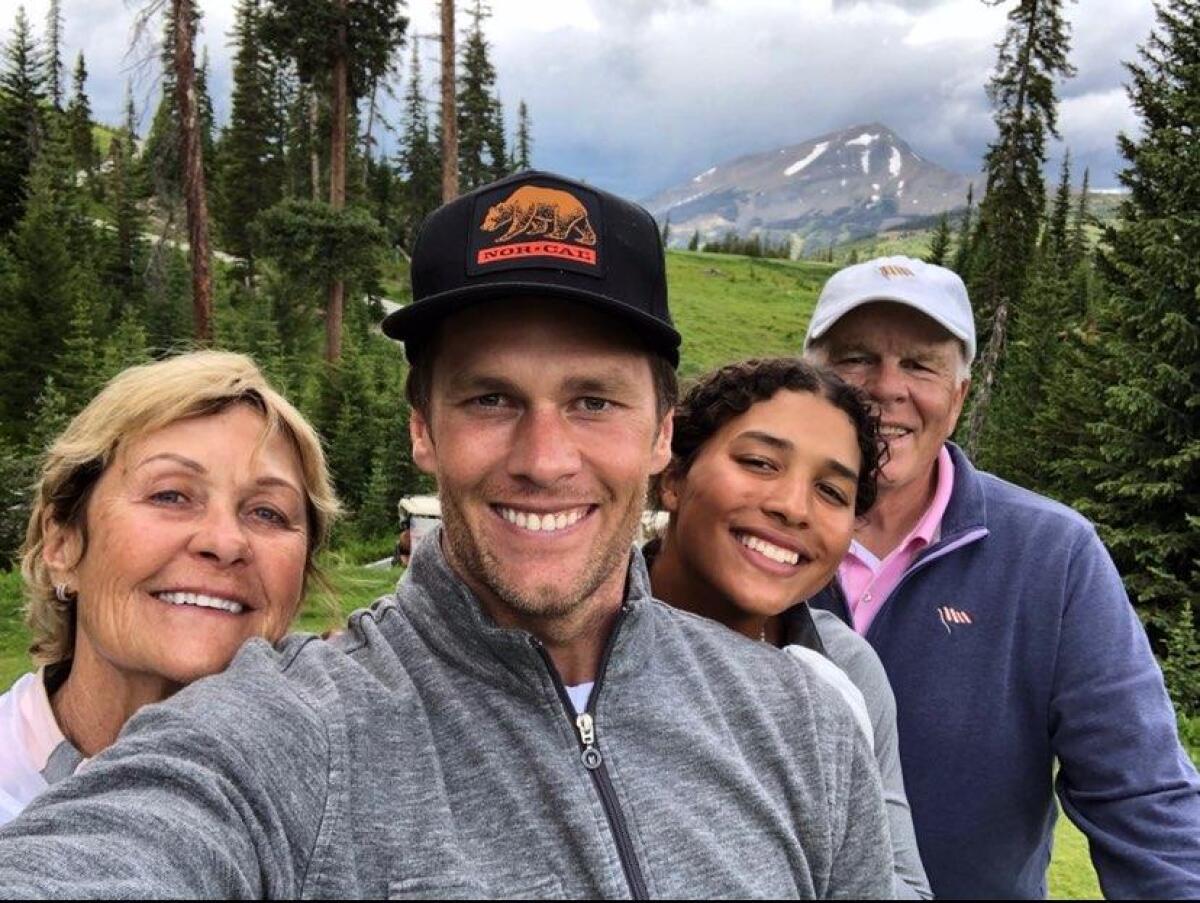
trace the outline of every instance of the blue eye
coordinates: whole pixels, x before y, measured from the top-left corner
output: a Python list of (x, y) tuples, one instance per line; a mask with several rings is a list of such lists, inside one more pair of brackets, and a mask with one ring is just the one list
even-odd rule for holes
[(594, 397), (584, 397), (580, 402), (584, 410), (590, 413), (600, 413), (605, 411), (612, 407), (612, 402), (605, 399)]
[(186, 498), (181, 491), (171, 489), (157, 491), (151, 494), (150, 498), (152, 501), (166, 505), (171, 505), (186, 501)]
[(272, 524), (283, 526), (288, 524), (288, 519), (280, 512), (270, 507), (264, 506), (257, 506), (252, 511), (253, 516)]

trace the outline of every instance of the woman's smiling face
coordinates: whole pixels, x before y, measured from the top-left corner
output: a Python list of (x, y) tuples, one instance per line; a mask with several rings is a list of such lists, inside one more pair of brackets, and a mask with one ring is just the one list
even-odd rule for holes
[(300, 461), (290, 441), (279, 431), (264, 439), (265, 418), (248, 405), (238, 404), (218, 414), (181, 420), (123, 445), (96, 483), (86, 508), (86, 545), (76, 529), (50, 527), (44, 556), (55, 577), (79, 595), (76, 645), (83, 643), (118, 670), (158, 676), (182, 684), (223, 669), (245, 640), (257, 636), (278, 640), (296, 612), (303, 592), (308, 541), (306, 501)]
[(829, 581), (850, 545), (856, 520), (855, 503), (861, 457), (855, 429), (848, 415), (820, 395), (784, 389), (723, 424), (699, 450), (685, 475), (670, 471), (662, 483), (663, 504), (673, 515), (667, 541), (686, 569), (743, 611), (772, 617), (816, 593)]

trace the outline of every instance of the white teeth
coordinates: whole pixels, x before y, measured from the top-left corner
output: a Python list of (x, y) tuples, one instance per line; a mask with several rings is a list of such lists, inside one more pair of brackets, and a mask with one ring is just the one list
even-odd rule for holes
[(201, 594), (180, 592), (164, 592), (156, 595), (162, 600), (177, 605), (190, 605), (205, 608), (211, 608), (223, 610), (235, 614), (239, 614), (245, 609), (242, 604), (234, 601)]
[(500, 515), (507, 521), (520, 528), (535, 532), (549, 533), (565, 529), (577, 523), (586, 513), (586, 509), (579, 508), (564, 512), (540, 514), (522, 512), (509, 508), (498, 508)]
[(748, 534), (738, 534), (737, 538), (742, 544), (772, 560), (785, 564), (794, 565), (799, 562), (799, 554), (795, 552), (777, 546), (759, 538)]
[(882, 426), (880, 429), (880, 435), (887, 437), (897, 437), (906, 435), (912, 432), (910, 429), (898, 426)]

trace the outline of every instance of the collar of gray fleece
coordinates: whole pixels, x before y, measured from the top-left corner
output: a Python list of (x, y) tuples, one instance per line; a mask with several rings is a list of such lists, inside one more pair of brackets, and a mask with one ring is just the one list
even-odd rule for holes
[[(413, 552), (410, 565), (396, 592), (400, 612), (438, 654), (487, 681), (502, 683), (515, 692), (544, 694), (551, 681), (543, 659), (531, 642), (529, 631), (500, 627), (485, 613), (478, 599), (450, 566), (442, 550), (443, 531), (439, 528), (422, 538)], [(662, 606), (651, 598), (649, 576), (641, 551), (631, 546), (624, 604), (626, 608), (605, 676), (605, 682), (637, 668), (642, 657), (652, 648), (653, 613)]]

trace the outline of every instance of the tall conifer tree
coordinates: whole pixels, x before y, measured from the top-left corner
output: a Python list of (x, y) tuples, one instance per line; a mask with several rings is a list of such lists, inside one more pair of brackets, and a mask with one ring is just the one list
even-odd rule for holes
[(940, 266), (946, 266), (951, 240), (951, 233), (947, 214), (943, 212), (939, 219), (938, 224), (931, 239), (930, 250), (926, 258), (926, 262)]
[(515, 142), (513, 166), (516, 171), (528, 169), (532, 167), (532, 146), (531, 123), (526, 102), (522, 99), (518, 106), (518, 119)]
[(67, 109), (67, 118), (74, 165), (76, 169), (91, 175), (96, 168), (98, 152), (94, 136), (90, 104), (86, 89), (87, 71), (83, 53), (79, 51), (73, 75), (73, 90), (71, 99)]
[(1200, 290), (1200, 232), (1195, 225), (1200, 205), (1200, 45), (1200, 0), (1162, 0), (1157, 7), (1157, 25), (1136, 61), (1127, 65), (1131, 80), (1129, 95), (1142, 124), (1141, 137), (1119, 136), (1119, 145), (1128, 165), (1119, 177), (1132, 193), (1121, 206), (1117, 223), (1105, 231), (1102, 249), (1103, 271), (1112, 293), (1101, 318), (1106, 352), (1117, 383), (1099, 391), (1104, 403), (1090, 441), (1077, 448), (1072, 462), (1091, 488), (1080, 506), (1096, 521), (1144, 614), (1162, 626), (1185, 603), (1200, 609)]
[(239, 0), (232, 38), (236, 47), (230, 120), (221, 140), (221, 157), (214, 205), (221, 237), (226, 250), (249, 261), (252, 269), (255, 254), (253, 223), (258, 214), (278, 201), (282, 195), (283, 162), (274, 139), (275, 114), (272, 100), (273, 78), (259, 37), (260, 0)]
[(985, 155), (987, 185), (976, 233), (976, 262), (971, 275), (971, 292), (979, 336), (985, 347), (978, 369), (975, 394), (967, 427), (966, 446), (969, 453), (977, 451), (984, 424), (992, 387), (1002, 364), (1008, 319), (1020, 302), (1030, 273), (1045, 204), (1045, 189), (1042, 173), (1047, 135), (1057, 136), (1056, 78), (1071, 76), (1075, 72), (1068, 61), (1069, 33), (1063, 10), (1066, 0), (1017, 0), (1008, 15), (1006, 34), (998, 47), (997, 67), (988, 87), (998, 134)]
[(403, 243), (410, 248), (416, 229), (427, 214), (441, 203), (441, 162), (438, 156), (438, 148), (431, 139), (427, 106), (421, 72), (419, 42), (412, 41), (410, 72), (404, 99), (404, 130), (401, 137), (398, 159), (401, 175), (405, 183), (405, 217)]
[(0, 80), (0, 236), (12, 229), (21, 217), (28, 188), (27, 180), (41, 145), (44, 126), (42, 106), (45, 101), (45, 80), (40, 51), (22, 5), (18, 8), (11, 38), (4, 47)]
[(64, 69), (62, 55), (63, 33), (63, 17), (61, 7), (61, 0), (51, 0), (47, 16), (45, 64), (48, 98), (56, 110), (62, 110), (64, 94)]
[(472, 24), (463, 43), (456, 102), (457, 116), (459, 177), (461, 188), (467, 191), (493, 180), (506, 167), (507, 159), (503, 152), (503, 126), (499, 119), (499, 103), (495, 95), (496, 72), (490, 58), (490, 49), (483, 32), (483, 22), (491, 13), (481, 0), (477, 0), (471, 12)]

